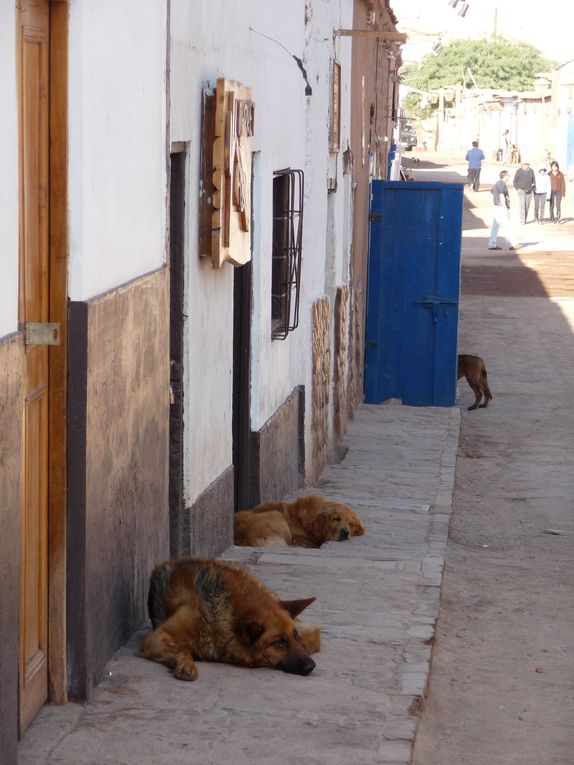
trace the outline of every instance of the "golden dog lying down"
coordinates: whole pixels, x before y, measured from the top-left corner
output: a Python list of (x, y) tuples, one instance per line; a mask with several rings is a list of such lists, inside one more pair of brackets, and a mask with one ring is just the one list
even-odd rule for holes
[(148, 608), (154, 631), (140, 642), (140, 653), (146, 658), (165, 664), (173, 669), (175, 677), (182, 680), (196, 680), (198, 673), (194, 660), (222, 662), (249, 667), (268, 667), (299, 675), (308, 675), (316, 666), (310, 654), (320, 651), (320, 631), (317, 625), (307, 624), (296, 618), (315, 598), (291, 601), (284, 601), (257, 581), (248, 571), (236, 563), (193, 559), (182, 559), (175, 561), (167, 561), (157, 566), (152, 573), (148, 597)]
[(329, 540), (345, 540), (352, 536), (365, 534), (362, 521), (349, 505), (327, 499), (319, 495), (300, 496), (294, 502), (276, 502), (262, 504), (250, 510), (239, 511), (235, 516), (235, 544), (246, 546), (268, 546), (285, 545), (317, 548)]

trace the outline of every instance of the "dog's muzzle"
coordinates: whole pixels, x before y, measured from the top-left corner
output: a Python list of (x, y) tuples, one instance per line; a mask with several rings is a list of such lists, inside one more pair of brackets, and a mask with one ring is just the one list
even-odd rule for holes
[(348, 528), (344, 528), (340, 530), (338, 538), (338, 541), (343, 541), (349, 539), (350, 535), (349, 529)]
[(312, 672), (316, 666), (316, 664), (312, 658), (308, 657), (305, 659), (294, 662), (287, 662), (278, 664), (277, 668), (287, 673), (306, 676)]

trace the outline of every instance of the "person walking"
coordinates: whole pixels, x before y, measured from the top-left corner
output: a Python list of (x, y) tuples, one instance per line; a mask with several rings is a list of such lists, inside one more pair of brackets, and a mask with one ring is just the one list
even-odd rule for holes
[(472, 148), (467, 151), (465, 158), (468, 163), (467, 178), (467, 186), (471, 186), (475, 192), (479, 191), (481, 164), (485, 157), (483, 151), (478, 146), (478, 141), (472, 141)]
[(491, 191), (493, 198), (493, 218), (488, 247), (489, 250), (498, 250), (503, 249), (497, 245), (498, 231), (502, 226), (509, 250), (516, 249), (513, 243), (514, 238), (510, 222), (510, 197), (507, 185), (509, 181), (509, 175), (508, 171), (501, 171), (499, 174), (499, 180), (492, 186)]
[(528, 161), (522, 161), (521, 166), (516, 172), (514, 176), (513, 183), (518, 195), (519, 216), (521, 224), (526, 224), (533, 191), (535, 187), (535, 175)]
[(550, 218), (552, 222), (557, 223), (561, 222), (561, 202), (562, 198), (565, 194), (565, 179), (564, 174), (560, 171), (558, 161), (551, 161), (549, 177), (551, 187), (550, 202)]
[(546, 168), (540, 168), (539, 172), (535, 179), (534, 202), (534, 214), (535, 220), (542, 224), (544, 223), (544, 217), (545, 203), (550, 200), (551, 192), (551, 183)]

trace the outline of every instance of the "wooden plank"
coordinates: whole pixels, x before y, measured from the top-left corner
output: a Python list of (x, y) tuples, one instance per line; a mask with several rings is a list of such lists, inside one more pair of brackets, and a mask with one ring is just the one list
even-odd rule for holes
[(50, 701), (64, 704), (67, 700), (66, 610), (66, 573), (67, 549), (66, 508), (67, 486), (66, 464), (67, 336), (67, 283), (68, 249), (67, 222), (68, 192), (67, 184), (68, 124), (68, 3), (58, 0), (50, 3), (50, 278), (50, 320), (60, 322), (60, 346), (50, 348), (49, 409), (50, 452), (49, 459), (49, 547), (48, 570), (50, 610), (48, 619), (49, 649), (48, 660)]
[[(25, 353), (23, 392), (24, 412), (22, 458), (20, 532), (19, 701), (19, 728), (21, 734), (48, 697), (48, 474), (49, 432), (48, 415), (49, 371), (48, 348), (44, 346), (27, 346)], [(19, 321), (46, 322), (49, 317), (49, 7), (48, 0), (25, 0), (18, 5), (18, 63), (20, 157), (20, 260)]]
[(219, 77), (216, 88), (213, 151), (213, 196), (211, 251), (214, 267), (220, 269), (225, 261), (237, 266), (243, 265), (251, 259), (251, 243), (249, 217), (251, 213), (251, 183), (253, 120), (254, 107), (251, 97), (251, 90), (240, 83)]

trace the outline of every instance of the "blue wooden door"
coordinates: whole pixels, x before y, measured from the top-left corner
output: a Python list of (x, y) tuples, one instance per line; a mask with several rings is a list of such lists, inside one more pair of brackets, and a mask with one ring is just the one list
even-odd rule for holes
[(371, 198), (365, 359), (365, 399), (367, 403), (379, 403), (390, 398), (399, 398), (406, 405), (452, 406), (456, 397), (458, 309), (460, 286), (460, 261), (463, 185), (428, 182), (404, 182), (372, 181)]

